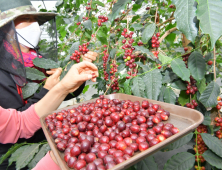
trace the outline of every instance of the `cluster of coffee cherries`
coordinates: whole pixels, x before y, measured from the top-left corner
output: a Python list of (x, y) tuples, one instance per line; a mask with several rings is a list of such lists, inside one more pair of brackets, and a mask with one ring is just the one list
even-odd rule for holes
[[(107, 70), (107, 63), (109, 55), (106, 48), (105, 50), (104, 48), (103, 53), (103, 57), (102, 58), (103, 62), (103, 66), (104, 78), (107, 82), (109, 79), (109, 75), (106, 70)], [(105, 48), (108, 46), (106, 45), (102, 46)]]
[[(188, 95), (192, 94), (190, 95), (194, 95), (198, 90), (198, 88), (196, 86), (196, 80), (194, 80), (194, 79), (191, 75), (190, 78), (190, 82), (185, 82), (187, 83), (187, 87), (186, 94)], [(185, 105), (189, 108), (194, 109), (198, 106), (198, 102), (197, 104), (196, 100), (193, 99), (191, 102), (192, 103), (188, 103)]]
[(136, 44), (139, 46), (143, 46), (144, 45), (142, 41), (140, 41)]
[[(120, 34), (126, 38), (130, 38), (131, 39), (127, 42), (130, 44), (132, 44), (134, 42), (134, 38), (133, 40), (132, 37), (134, 33), (135, 32), (129, 32), (131, 33), (127, 34), (127, 30), (128, 29), (124, 28), (122, 33)], [(126, 42), (126, 41), (125, 40), (125, 42)]]
[[(190, 82), (186, 81), (187, 87), (186, 94), (189, 95), (194, 95), (198, 90), (198, 88), (196, 86), (196, 81), (191, 75), (190, 77)], [(195, 109), (198, 105), (198, 103), (194, 100), (193, 99), (191, 103), (187, 103), (186, 105), (188, 108)], [(188, 66), (187, 62), (189, 58), (190, 54), (189, 52), (188, 54), (186, 54), (182, 56), (183, 60), (184, 61), (187, 68), (188, 68)], [(184, 50), (185, 52), (188, 51), (188, 47), (184, 47)]]
[[(111, 87), (113, 91), (116, 90), (117, 90), (118, 92), (119, 88), (118, 78), (115, 78), (115, 74), (118, 70), (118, 68), (117, 70), (118, 66), (113, 59), (112, 62), (110, 65), (110, 71), (109, 73), (111, 74), (110, 78), (111, 80), (116, 79), (113, 81), (113, 85), (112, 83)], [(103, 54), (104, 56), (102, 57), (103, 61), (103, 68), (104, 74), (104, 78), (107, 82), (109, 79), (109, 75), (106, 70), (107, 70), (108, 59), (109, 55), (106, 48), (105, 50), (104, 48)], [(105, 48), (108, 46), (106, 45), (102, 46)], [(107, 84), (108, 86), (111, 84)]]
[(114, 18), (114, 22), (118, 22), (120, 18), (116, 18), (115, 20)]
[(138, 65), (135, 63), (135, 59), (140, 56), (138, 56), (134, 55), (133, 52), (135, 49), (136, 48), (132, 47), (132, 42), (133, 44), (134, 40), (132, 37), (134, 33), (135, 32), (129, 32), (131, 33), (127, 34), (127, 30), (128, 29), (124, 28), (122, 33), (120, 34), (126, 38), (122, 40), (122, 45), (123, 43), (122, 49), (125, 50), (124, 56), (123, 57), (125, 64), (130, 70), (130, 71), (126, 72), (130, 75), (125, 78), (130, 79), (132, 75), (133, 76), (136, 76), (137, 72), (136, 66)]
[(71, 109), (63, 110), (60, 111), (47, 116), (45, 120), (47, 126), (50, 131), (59, 151), (64, 152), (64, 160), (69, 168), (73, 168), (76, 170), (88, 169), (93, 170), (104, 170), (113, 168), (114, 166), (127, 160), (136, 154), (142, 152), (174, 135), (179, 132), (179, 129), (170, 123), (163, 123), (163, 121), (168, 120), (170, 114), (167, 110), (162, 109), (160, 105), (151, 103), (147, 100), (143, 100), (142, 102), (129, 100), (109, 99), (104, 98), (104, 96), (101, 96), (93, 102), (80, 105)]
[[(196, 139), (197, 141), (197, 145), (195, 145), (194, 150), (196, 154), (198, 149), (198, 154), (200, 154), (199, 156), (195, 156), (195, 161), (200, 163), (204, 163), (205, 161), (205, 160), (202, 155), (207, 149), (208, 149), (203, 140), (200, 134), (200, 133), (207, 133), (207, 126), (206, 126), (202, 124), (197, 127), (197, 131), (199, 134), (197, 134), (197, 139), (195, 138), (194, 140), (196, 144)], [(205, 167), (203, 166), (202, 165), (201, 169), (198, 169), (198, 166), (195, 166), (195, 169), (199, 170), (205, 170)]]
[(220, 129), (219, 130), (215, 132), (216, 136), (220, 139), (222, 138), (222, 118), (216, 117), (215, 120), (216, 124), (215, 125), (216, 127), (220, 127)]
[[(216, 135), (220, 140), (222, 137), (222, 118), (216, 117), (215, 120), (216, 124), (214, 124), (218, 127), (220, 127), (220, 128), (217, 132), (216, 130)], [(216, 109), (219, 111), (221, 109), (222, 103), (221, 98), (219, 95), (217, 98), (218, 104), (216, 105)]]
[(198, 106), (198, 102), (197, 104), (196, 100), (193, 99), (191, 103), (187, 103), (186, 106), (189, 108), (194, 109)]
[(80, 61), (81, 55), (87, 54), (86, 53), (90, 50), (86, 47), (89, 45), (89, 42), (85, 43), (84, 44), (79, 46), (79, 50), (75, 50), (74, 54), (73, 52), (72, 55), (70, 58), (70, 60), (73, 60), (77, 62), (78, 64)]
[(98, 26), (99, 26), (103, 25), (101, 24), (108, 21), (108, 17), (106, 17), (101, 15), (99, 16), (98, 17)]
[(86, 17), (81, 18), (85, 21), (86, 21), (90, 18)]
[[(118, 78), (116, 78), (115, 74), (118, 70), (117, 67), (118, 69), (118, 65), (117, 65), (115, 60), (112, 60), (112, 63), (110, 65), (110, 72), (111, 76), (110, 77), (113, 82), (111, 86), (111, 87), (113, 91), (116, 90), (117, 90), (118, 92), (119, 88)], [(109, 87), (109, 84), (108, 85)]]
[(222, 101), (220, 96), (217, 97), (218, 104), (216, 105), (216, 109), (219, 110), (220, 110), (222, 105)]
[[(142, 55), (134, 56), (136, 55), (131, 54), (130, 56), (126, 57), (126, 56), (125, 54), (123, 58), (127, 58), (126, 59), (124, 59), (126, 66), (130, 68), (129, 69), (131, 70), (127, 71), (127, 73), (129, 76), (126, 76), (126, 79), (130, 79), (132, 75), (132, 77), (135, 77), (137, 75), (138, 71), (137, 67), (136, 69), (137, 64), (136, 63), (132, 63), (134, 62), (136, 58), (140, 58), (142, 61), (146, 60), (146, 57)], [(130, 60), (125, 60), (128, 58)]]
[(151, 39), (152, 47), (157, 49), (156, 50), (156, 51), (152, 51), (152, 52), (154, 55), (154, 56), (158, 58), (159, 50), (158, 52), (157, 50), (160, 45), (160, 42), (158, 40), (160, 36), (160, 35), (159, 31), (158, 33), (155, 34), (157, 35), (152, 36), (152, 41)]
[[(114, 74), (112, 77), (111, 75), (111, 81), (112, 79), (113, 81), (113, 85), (112, 83), (111, 87), (113, 91), (116, 91), (114, 90), (119, 91), (119, 86), (118, 79), (117, 77), (116, 79)], [(108, 86), (110, 85), (108, 84), (107, 84)], [(115, 80), (113, 80), (113, 79), (114, 79)]]
[(74, 51), (76, 52), (72, 53), (72, 57), (71, 55), (70, 60), (73, 60), (77, 62), (78, 64), (80, 61), (81, 53), (77, 50)]
[(198, 90), (198, 88), (196, 86), (196, 81), (191, 75), (190, 77), (190, 82), (186, 82), (187, 84), (187, 88), (186, 93), (187, 95), (191, 94), (194, 95)]
[[(188, 68), (188, 63), (187, 65), (188, 61), (189, 58), (190, 54), (190, 53), (188, 53), (182, 56), (184, 63), (185, 61), (186, 68)], [(189, 50), (188, 49), (187, 47), (184, 47), (184, 50), (185, 52)]]
[(86, 10), (91, 10), (91, 4), (90, 3), (86, 4), (89, 6), (86, 6)]

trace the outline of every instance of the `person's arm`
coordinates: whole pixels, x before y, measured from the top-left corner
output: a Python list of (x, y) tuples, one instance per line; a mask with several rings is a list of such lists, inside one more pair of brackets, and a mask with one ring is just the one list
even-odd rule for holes
[[(57, 109), (68, 93), (70, 93), (78, 89), (81, 84), (86, 81), (90, 79), (95, 82), (98, 75), (98, 71), (95, 65), (86, 62), (73, 66), (67, 74), (60, 83), (59, 83), (48, 92), (47, 95), (42, 98), (39, 102), (32, 106), (27, 110), (23, 112), (19, 112), (14, 109), (4, 109), (0, 107), (0, 143), (13, 143), (17, 142), (18, 138), (28, 138), (32, 136), (37, 130), (41, 128), (41, 124), (40, 123), (39, 118)], [(92, 77), (92, 73), (94, 73), (95, 77)]]
[(19, 138), (28, 138), (32, 136), (37, 130), (41, 128), (41, 126), (38, 115), (36, 114), (34, 109), (34, 105), (27, 110), (23, 112), (16, 111), (15, 109), (2, 109), (4, 108), (0, 107), (0, 116), (1, 117), (0, 122), (0, 143), (4, 144), (9, 143), (16, 143)]
[(64, 100), (65, 101), (78, 97), (82, 92), (85, 86), (85, 81), (75, 92), (71, 93), (68, 94)]
[(15, 143), (20, 138), (30, 138), (37, 130), (41, 128), (41, 124), (39, 120), (40, 117), (56, 109), (61, 103), (64, 99), (68, 93), (60, 84), (58, 84), (52, 89), (38, 102), (34, 105), (33, 105), (25, 111), (21, 112), (17, 111), (14, 109), (4, 109), (0, 107), (0, 143)]

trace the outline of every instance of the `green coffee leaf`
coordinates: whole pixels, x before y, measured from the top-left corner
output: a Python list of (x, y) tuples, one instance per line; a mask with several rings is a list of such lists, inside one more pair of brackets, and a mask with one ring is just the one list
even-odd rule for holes
[(25, 99), (33, 95), (38, 89), (40, 85), (37, 83), (27, 83), (29, 84), (25, 84), (27, 85), (23, 87), (22, 90), (23, 98)]
[(71, 54), (75, 52), (75, 50), (79, 50), (80, 41), (79, 43), (79, 41), (74, 43), (73, 43), (69, 51), (69, 55), (73, 55)]
[(12, 154), (16, 151), (19, 150), (17, 149), (26, 144), (26, 142), (24, 142), (24, 143), (16, 144), (13, 145), (5, 154), (0, 157), (0, 164), (2, 164), (2, 162), (3, 162)]
[(105, 7), (104, 3), (103, 3), (99, 1), (92, 1), (92, 5), (95, 4), (99, 5), (100, 6)]
[[(177, 22), (177, 26), (178, 30), (185, 34), (186, 38), (192, 41), (193, 43), (195, 40), (195, 38), (197, 35), (198, 30), (195, 24), (194, 19), (196, 15), (195, 14), (196, 9), (194, 6), (194, 0), (187, 0), (179, 1), (181, 0), (176, 0), (175, 2), (176, 10), (174, 14), (175, 18)], [(181, 12), (182, 11), (184, 12)]]
[(86, 29), (91, 30), (92, 30), (92, 21), (90, 20), (88, 20), (82, 23), (82, 24)]
[(97, 94), (94, 94), (92, 97), (92, 99), (97, 98), (101, 95)]
[(202, 94), (204, 90), (205, 90), (207, 86), (206, 85), (206, 80), (204, 77), (201, 81), (196, 83), (197, 85), (198, 90), (200, 93), (201, 94)]
[(135, 165), (137, 168), (135, 169), (142, 170), (158, 170), (158, 166), (155, 161), (153, 156), (150, 156), (142, 160)]
[(222, 16), (222, 9), (221, 11), (222, 5), (222, 1), (216, 0), (209, 0), (211, 1), (205, 0), (199, 0), (199, 1), (196, 12), (197, 17), (200, 21), (200, 27), (203, 32), (203, 33), (211, 35), (210, 36), (211, 44), (211, 48), (212, 50), (217, 40), (222, 34), (222, 20), (218, 19)]
[(119, 0), (113, 5), (111, 19), (111, 24), (117, 16), (121, 10), (125, 8), (126, 4), (131, 2), (131, 0)]
[(97, 36), (107, 38), (107, 34), (104, 33), (103, 30), (100, 30), (97, 32)]
[(21, 146), (18, 148), (17, 149), (14, 153), (12, 153), (11, 157), (9, 159), (9, 166), (14, 162), (18, 161), (17, 160), (23, 152), (25, 149), (29, 148), (29, 145), (26, 145), (22, 147)]
[(190, 133), (185, 136), (179, 139), (163, 148), (161, 151), (168, 151), (176, 149), (186, 144), (192, 139), (193, 135), (193, 133)]
[(131, 89), (130, 85), (131, 79), (129, 79), (125, 81), (124, 84), (124, 90), (126, 94), (131, 95)]
[(173, 72), (177, 74), (182, 80), (186, 81), (190, 81), (190, 72), (186, 67), (184, 62), (180, 59), (176, 59), (171, 62), (171, 66), (173, 70)]
[(158, 97), (158, 101), (164, 102), (164, 95), (166, 87), (164, 86), (162, 86), (160, 90), (160, 93)]
[(99, 77), (96, 78), (98, 79), (96, 79), (98, 83), (97, 86), (98, 84), (98, 89), (97, 87), (98, 93), (100, 91), (104, 91), (105, 93), (106, 88), (105, 84), (105, 80)]
[(172, 89), (168, 87), (167, 87), (164, 92), (164, 101), (167, 103), (175, 104), (176, 99), (176, 95)]
[(199, 82), (204, 78), (206, 71), (206, 65), (205, 61), (201, 53), (194, 51), (196, 52), (191, 53), (190, 57), (189, 55), (188, 63), (188, 67), (191, 73), (191, 74), (196, 81), (197, 79), (197, 82)]
[(109, 59), (113, 59), (115, 57), (117, 50), (116, 48), (113, 48), (110, 52), (107, 63), (111, 60)]
[(141, 3), (145, 0), (136, 0), (135, 3), (138, 4), (143, 4)]
[(209, 150), (208, 150), (204, 152), (202, 156), (203, 156), (206, 161), (211, 165), (218, 168), (218, 169), (222, 169), (222, 162), (221, 164), (222, 159), (221, 161), (222, 158), (217, 155), (211, 151)]
[(26, 77), (31, 80), (43, 80), (45, 77), (46, 79), (46, 77), (43, 72), (41, 72), (38, 70), (34, 68), (28, 67), (24, 68), (26, 69)]
[(140, 6), (142, 5), (137, 4), (134, 4), (132, 10), (135, 12), (142, 7)]
[(204, 120), (202, 124), (206, 125), (207, 126), (211, 125), (211, 117), (210, 116), (206, 116), (205, 115)]
[(218, 84), (216, 82), (212, 81), (202, 93), (199, 99), (199, 100), (206, 108), (209, 107), (213, 107), (217, 105), (217, 97), (219, 96), (220, 92), (220, 88)]
[(50, 146), (47, 144), (49, 143), (45, 144), (41, 147), (39, 151), (28, 165), (29, 169), (33, 169), (40, 160), (45, 156), (47, 152), (51, 150)]
[(153, 24), (150, 24), (143, 30), (142, 35), (142, 42), (145, 44), (147, 44), (149, 40), (150, 40), (153, 35), (155, 31), (156, 27), (155, 23), (151, 23)]
[(164, 84), (170, 83), (176, 79), (178, 79), (178, 76), (170, 69), (166, 69), (164, 73), (163, 72), (163, 76), (164, 74), (162, 82)]
[(136, 77), (132, 79), (133, 86), (132, 87), (132, 91), (135, 96), (144, 97), (145, 85), (141, 77)]
[(213, 60), (214, 56), (212, 52), (210, 52), (206, 54), (204, 60), (205, 58), (205, 61)]
[(103, 44), (107, 44), (107, 38), (103, 37), (96, 36), (99, 41)]
[(136, 23), (134, 24), (133, 25), (132, 23), (131, 28), (134, 28), (134, 32), (135, 31), (139, 30), (143, 28), (142, 24)]
[(84, 94), (88, 91), (89, 87), (89, 85), (86, 85), (83, 90), (82, 93)]
[(171, 157), (167, 162), (164, 167), (164, 170), (187, 170), (191, 169), (194, 165), (195, 161), (195, 155), (192, 154), (187, 152), (181, 152)]
[(222, 143), (218, 138), (214, 137), (210, 134), (205, 133), (201, 133), (201, 136), (204, 142), (208, 147), (210, 149), (215, 153), (221, 157), (222, 157)]
[(52, 60), (43, 58), (36, 58), (33, 60), (33, 64), (38, 67), (46, 69), (58, 68), (59, 66), (59, 64)]
[(160, 93), (160, 91), (162, 84), (162, 76), (159, 70), (157, 69), (156, 69), (152, 71), (147, 73), (143, 76), (143, 80), (145, 85), (145, 91), (146, 97), (153, 100), (157, 100), (158, 97)]
[(65, 25), (61, 26), (61, 27), (59, 31), (60, 34), (62, 38), (65, 38), (66, 34), (67, 34), (66, 25)]
[(178, 101), (182, 107), (183, 106), (185, 105), (185, 104), (190, 102), (190, 96), (186, 94), (186, 91), (181, 91), (179, 96)]
[(176, 89), (182, 90), (186, 90), (187, 89), (185, 83), (183, 81), (179, 80), (178, 80), (174, 82), (170, 85), (170, 86)]
[(152, 60), (155, 61), (155, 57), (154, 57), (153, 53), (152, 53), (146, 48), (142, 46), (135, 46), (134, 45), (135, 51), (139, 51), (144, 54), (147, 54), (147, 57)]
[(138, 15), (134, 16), (132, 19), (132, 23), (136, 21), (136, 20), (140, 18), (140, 16)]
[(23, 168), (28, 165), (28, 163), (32, 160), (34, 156), (39, 150), (39, 148), (40, 144), (31, 144), (33, 145), (28, 145), (28, 147), (25, 147), (25, 148), (21, 154), (16, 161), (16, 169), (18, 169), (18, 170)]
[(159, 59), (163, 65), (164, 64), (168, 63), (173, 59), (169, 57), (164, 55), (165, 54), (159, 53), (159, 56), (158, 54)]

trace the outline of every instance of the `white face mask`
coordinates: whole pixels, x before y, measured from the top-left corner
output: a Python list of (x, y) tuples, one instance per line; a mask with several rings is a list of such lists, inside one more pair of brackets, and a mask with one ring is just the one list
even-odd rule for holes
[(16, 29), (18, 40), (18, 42), (27, 47), (32, 48), (36, 47), (38, 45), (40, 38), (41, 34), (41, 30), (39, 25), (38, 22), (34, 22), (28, 26), (21, 29)]

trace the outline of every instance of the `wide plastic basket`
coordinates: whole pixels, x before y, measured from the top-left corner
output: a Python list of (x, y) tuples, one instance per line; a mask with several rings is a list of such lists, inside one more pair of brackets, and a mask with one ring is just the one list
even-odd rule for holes
[[(170, 116), (168, 120), (163, 122), (166, 123), (171, 123), (178, 128), (179, 128), (180, 132), (170, 137), (156, 145), (153, 146), (146, 150), (145, 151), (136, 153), (134, 156), (127, 160), (119, 164), (112, 168), (112, 170), (120, 170), (125, 169), (129, 167), (143, 159), (148, 156), (151, 155), (156, 152), (163, 148), (169, 144), (181, 138), (187, 134), (193, 131), (196, 127), (203, 122), (204, 118), (202, 114), (196, 110), (183, 107), (171, 104), (143, 98), (124, 94), (118, 93), (116, 94), (106, 95), (105, 98), (111, 99), (128, 100), (128, 99), (134, 102), (135, 101), (139, 101), (141, 104), (143, 100), (147, 100), (152, 103), (157, 104), (158, 104), (164, 109), (170, 112)], [(42, 128), (49, 144), (57, 160), (59, 165), (62, 170), (71, 170), (67, 165), (65, 161), (64, 160), (64, 153), (61, 152), (57, 150), (56, 145), (49, 130), (48, 130), (47, 126), (45, 122), (45, 118), (47, 115), (46, 115), (40, 119), (42, 126)], [(50, 113), (48, 113), (48, 115), (54, 113), (55, 112), (59, 112), (62, 110), (71, 109), (80, 105), (84, 103), (92, 102), (96, 101), (97, 98), (91, 100), (80, 103), (75, 105), (60, 109)]]

